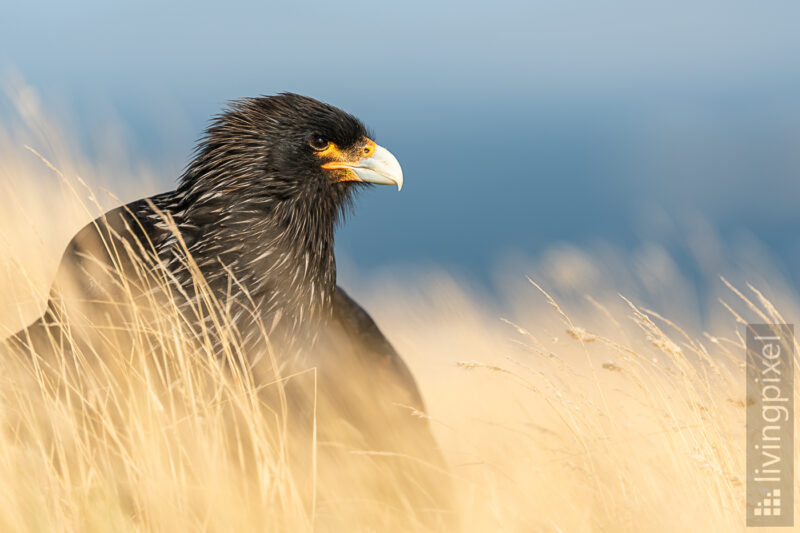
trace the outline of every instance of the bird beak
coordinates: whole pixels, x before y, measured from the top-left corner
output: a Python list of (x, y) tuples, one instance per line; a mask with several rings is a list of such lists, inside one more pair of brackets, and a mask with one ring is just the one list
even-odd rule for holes
[(340, 169), (349, 171), (344, 176), (334, 181), (357, 181), (385, 185), (397, 185), (399, 191), (403, 185), (403, 174), (401, 166), (393, 154), (386, 149), (374, 143), (374, 141), (370, 141), (364, 151), (366, 157), (353, 161), (334, 161), (323, 164), (322, 167), (328, 169)]

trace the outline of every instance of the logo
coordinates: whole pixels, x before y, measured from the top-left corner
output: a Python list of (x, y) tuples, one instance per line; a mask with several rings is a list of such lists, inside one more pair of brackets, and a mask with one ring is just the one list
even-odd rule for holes
[(750, 324), (747, 328), (746, 346), (747, 350), (746, 368), (747, 418), (746, 423), (747, 513), (746, 526), (793, 526), (794, 478), (794, 401), (793, 378), (794, 348), (793, 326), (785, 324)]

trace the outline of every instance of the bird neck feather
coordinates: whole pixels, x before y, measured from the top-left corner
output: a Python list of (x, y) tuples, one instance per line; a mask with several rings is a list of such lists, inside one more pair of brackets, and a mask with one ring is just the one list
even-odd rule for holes
[(350, 203), (350, 187), (310, 182), (303, 187), (277, 187), (277, 178), (266, 175), (262, 176), (260, 185), (253, 185), (252, 194), (231, 190), (232, 183), (243, 182), (244, 177), (219, 176), (216, 171), (214, 176), (203, 175), (184, 180), (178, 193), (182, 201), (182, 225), (198, 236), (190, 241), (189, 250), (212, 287), (230, 291), (229, 272), (235, 276), (238, 288), (259, 305), (262, 315), (281, 314), (282, 320), (293, 323), (331, 316), (332, 297), (336, 283), (336, 269), (334, 253), (334, 233), (337, 223)]

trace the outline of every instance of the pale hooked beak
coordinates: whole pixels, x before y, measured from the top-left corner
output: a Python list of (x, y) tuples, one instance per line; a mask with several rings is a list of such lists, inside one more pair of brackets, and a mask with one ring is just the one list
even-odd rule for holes
[(370, 157), (363, 159), (351, 167), (361, 181), (371, 183), (387, 185), (397, 185), (398, 191), (402, 189), (403, 183), (403, 174), (402, 169), (398, 161), (392, 153), (379, 145), (375, 145), (375, 149), (374, 154)]
[(399, 191), (403, 185), (403, 174), (402, 169), (398, 161), (392, 153), (370, 140), (366, 150), (370, 155), (354, 161), (333, 161), (323, 164), (322, 167), (328, 169), (337, 169), (348, 170), (347, 175), (339, 178), (334, 181), (357, 181), (385, 185), (397, 185)]

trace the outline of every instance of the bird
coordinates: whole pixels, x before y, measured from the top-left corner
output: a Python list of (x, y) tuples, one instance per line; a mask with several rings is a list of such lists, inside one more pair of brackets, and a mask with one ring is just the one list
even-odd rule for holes
[(349, 444), (419, 458), (420, 466), (376, 467), (377, 475), (405, 479), (393, 493), (382, 480), (353, 474), (354, 482), (369, 494), (371, 486), (390, 507), (406, 509), (415, 523), (442, 524), (442, 519), (428, 517), (450, 512), (449, 489), (429, 471), (447, 472), (446, 463), (428, 424), (423, 397), (407, 365), (367, 311), (337, 284), (334, 238), (336, 229), (353, 210), (357, 191), (373, 185), (403, 186), (403, 169), (393, 153), (376, 143), (360, 119), (327, 103), (291, 92), (233, 100), (211, 121), (173, 191), (134, 201), (105, 213), (78, 232), (64, 251), (43, 317), (10, 338), (11, 346), (40, 354), (67, 334), (73, 342), (95, 342), (76, 327), (64, 332), (65, 316), (102, 316), (107, 321), (121, 323), (131, 319), (119, 302), (135, 286), (135, 293), (145, 296), (153, 292), (151, 278), (165, 280), (173, 301), (196, 326), (217, 336), (215, 342), (224, 343), (224, 332), (215, 330), (211, 313), (197, 312), (209, 298), (220, 302), (249, 360), (263, 359), (264, 349), (274, 350), (287, 370), (306, 363), (319, 366), (322, 413), (345, 424), (354, 435)]

